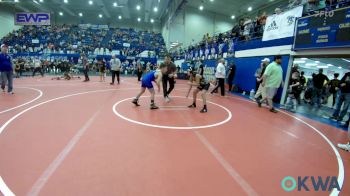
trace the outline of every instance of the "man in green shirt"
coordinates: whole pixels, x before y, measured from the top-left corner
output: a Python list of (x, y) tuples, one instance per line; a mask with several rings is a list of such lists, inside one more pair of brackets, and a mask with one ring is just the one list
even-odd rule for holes
[[(278, 88), (282, 86), (283, 84), (283, 71), (281, 65), (282, 61), (282, 57), (279, 55), (274, 57), (274, 62), (270, 63), (267, 67), (264, 73), (263, 78), (262, 86), (266, 88), (266, 98), (268, 102), (270, 108), (270, 112), (277, 113), (277, 110), (274, 109), (272, 100), (275, 95), (276, 95)], [(263, 97), (263, 100), (257, 100), (258, 106), (261, 107), (261, 101), (265, 101)]]

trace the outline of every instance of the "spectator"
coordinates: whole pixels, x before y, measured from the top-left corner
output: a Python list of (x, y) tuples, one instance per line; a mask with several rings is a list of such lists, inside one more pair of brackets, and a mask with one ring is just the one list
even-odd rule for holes
[[(348, 110), (350, 103), (350, 72), (347, 72), (340, 81), (340, 92), (337, 103), (336, 108), (331, 118), (332, 119), (339, 121), (342, 121)], [(345, 105), (342, 107), (343, 103)]]
[(236, 70), (236, 67), (234, 63), (231, 63), (231, 65), (229, 69), (228, 77), (229, 91), (230, 91), (234, 90), (232, 88), (233, 83)]
[(300, 93), (299, 90), (300, 83), (299, 80), (299, 75), (297, 74), (292, 74), (292, 75), (289, 81), (288, 91), (288, 95), (286, 103), (287, 109), (293, 112), (296, 112), (297, 106), (297, 101), (299, 98)]
[(333, 101), (332, 103), (333, 108), (334, 106), (336, 101), (337, 95), (338, 89), (339, 91), (339, 86), (340, 80), (338, 79), (339, 75), (339, 73), (334, 73), (334, 79), (332, 79), (329, 83), (330, 88), (329, 89), (329, 93), (332, 94)]
[(329, 80), (327, 76), (323, 74), (323, 69), (319, 69), (319, 73), (314, 76), (313, 79), (313, 86), (312, 101), (311, 105), (315, 104), (316, 103), (318, 107), (321, 107), (321, 99), (323, 95), (324, 86), (326, 81), (328, 82)]
[[(282, 84), (283, 86), (283, 71), (281, 65), (282, 61), (282, 57), (278, 55), (279, 56), (275, 56), (274, 60), (275, 61), (270, 64), (267, 67), (264, 73), (263, 78), (262, 86), (266, 88), (266, 98), (268, 102), (268, 104), (270, 108), (270, 112), (277, 113), (273, 105), (273, 101), (272, 100), (276, 94), (278, 89)], [(257, 100), (258, 106), (261, 107), (261, 101), (264, 101), (264, 99), (262, 100)]]
[(266, 89), (263, 85), (262, 87), (263, 77), (263, 76), (265, 72), (266, 68), (269, 64), (270, 63), (270, 59), (268, 58), (264, 58), (261, 62), (261, 67), (258, 72), (258, 69), (256, 75), (256, 90), (255, 99), (260, 99), (261, 96), (264, 99), (266, 99)]

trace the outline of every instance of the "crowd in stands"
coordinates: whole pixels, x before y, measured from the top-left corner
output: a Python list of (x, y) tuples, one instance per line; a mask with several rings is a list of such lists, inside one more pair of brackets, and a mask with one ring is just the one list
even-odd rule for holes
[[(225, 52), (229, 57), (233, 52), (235, 43), (244, 41), (248, 41), (252, 39), (260, 39), (263, 35), (266, 20), (268, 16), (266, 12), (263, 12), (262, 14), (253, 18), (249, 17), (245, 17), (239, 20), (239, 23), (234, 26), (230, 31), (218, 34), (211, 37), (208, 33), (204, 35), (202, 40), (198, 43), (192, 42), (188, 48), (179, 48), (172, 52), (172, 54), (176, 59), (180, 59), (184, 58), (189, 60), (190, 59), (201, 57), (205, 57), (205, 59), (212, 58), (218, 58), (222, 57)], [(283, 8), (277, 7), (274, 12), (274, 14), (279, 14), (283, 12), (294, 8), (303, 5), (303, 14), (304, 16), (312, 14), (320, 10), (331, 10), (343, 7), (350, 5), (350, 0), (289, 0), (288, 5)]]
[(120, 54), (126, 56), (137, 56), (144, 51), (149, 51), (149, 57), (163, 56), (166, 52), (165, 44), (161, 34), (159, 33), (144, 31), (137, 31), (133, 29), (110, 28), (106, 27), (102, 28), (95, 28), (76, 25), (54, 25), (50, 26), (25, 26), (22, 28), (9, 34), (2, 39), (2, 43), (6, 43), (9, 47), (10, 53), (36, 52), (49, 53), (73, 54), (80, 53), (100, 55), (108, 55), (114, 53)]

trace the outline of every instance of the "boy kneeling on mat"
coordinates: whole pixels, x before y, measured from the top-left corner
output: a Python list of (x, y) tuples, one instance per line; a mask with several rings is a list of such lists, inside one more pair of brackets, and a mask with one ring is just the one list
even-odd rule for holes
[(152, 82), (155, 82), (158, 88), (158, 92), (160, 92), (160, 83), (162, 80), (162, 75), (167, 72), (167, 68), (165, 64), (161, 64), (159, 68), (155, 71), (152, 71), (148, 73), (142, 77), (141, 91), (140, 92), (132, 102), (134, 104), (137, 106), (141, 106), (138, 103), (139, 98), (140, 98), (147, 88), (151, 94), (151, 102), (150, 109), (158, 109), (154, 102), (155, 92)]
[(202, 69), (204, 68), (200, 68), (196, 74), (196, 72), (191, 70), (190, 73), (191, 75), (189, 84), (190, 86), (189, 92), (191, 90), (192, 86), (198, 87), (193, 91), (193, 104), (187, 107), (192, 108), (196, 108), (196, 103), (197, 95), (201, 90), (202, 92), (202, 94), (201, 94), (203, 101), (203, 105), (204, 103), (203, 109), (199, 112), (203, 113), (207, 113), (206, 96), (210, 86), (210, 83), (206, 81), (203, 75), (204, 70)]

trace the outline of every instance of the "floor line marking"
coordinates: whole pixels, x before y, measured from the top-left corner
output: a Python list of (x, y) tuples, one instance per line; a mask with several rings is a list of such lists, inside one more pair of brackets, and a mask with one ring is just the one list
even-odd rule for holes
[[(0, 175), (0, 183), (1, 189), (0, 189), (2, 194), (5, 196), (15, 196), (15, 195), (6, 185), (4, 181)], [(3, 186), (4, 185), (6, 186)]]
[(52, 175), (62, 163), (78, 142), (80, 139), (88, 129), (100, 113), (102, 107), (100, 107), (100, 109), (96, 112), (94, 114), (73, 137), (59, 154), (51, 163), (38, 179), (34, 184), (31, 189), (27, 195), (30, 196), (37, 196), (45, 185), (49, 179)]
[[(220, 122), (206, 125), (196, 126), (187, 126), (189, 127), (181, 126), (173, 126), (157, 125), (149, 123), (146, 123), (134, 120), (127, 117), (119, 113), (116, 108), (117, 108), (118, 105), (123, 102), (134, 99), (132, 96), (131, 98), (127, 98), (119, 101), (115, 103), (112, 107), (112, 110), (116, 116), (129, 122), (140, 125), (157, 128), (168, 129), (177, 130), (175, 131), (184, 130), (188, 130), (209, 128), (212, 127), (219, 126), (228, 122), (229, 122), (232, 117), (232, 114), (230, 110), (223, 106), (214, 102), (208, 101), (206, 102), (212, 104), (221, 108), (227, 112), (227, 118)], [(174, 96), (172, 97), (178, 98), (182, 98), (187, 99), (186, 97), (180, 96)], [(142, 96), (142, 98), (145, 98), (150, 96)]]
[[(126, 88), (124, 89), (110, 89), (100, 90), (88, 91), (77, 93), (66, 95), (58, 97), (42, 102), (41, 102), (26, 109), (18, 113), (11, 118), (5, 123), (0, 127), (0, 134), (2, 133), (7, 126), (17, 118), (30, 110), (45, 104), (58, 100), (70, 97), (87, 94), (95, 93), (112, 91), (125, 90), (136, 90), (140, 88)], [(11, 190), (6, 184), (4, 180), (1, 180), (0, 181), (0, 191), (3, 195), (8, 196), (10, 196), (15, 195)], [(0, 177), (2, 179), (1, 176)]]
[(223, 167), (228, 173), (241, 187), (249, 196), (257, 196), (258, 194), (239, 174), (220, 153), (202, 134), (197, 131), (194, 131), (195, 134), (201, 142), (209, 151), (215, 158)]
[(0, 110), (0, 114), (2, 114), (16, 109), (29, 104), (37, 100), (43, 96), (43, 92), (39, 89), (27, 87), (16, 87), (19, 88), (29, 89), (39, 92), (39, 95), (33, 99), (25, 103), (11, 108), (1, 111)]
[[(303, 120), (295, 116), (281, 110), (277, 110), (280, 112), (286, 115), (295, 119), (304, 124), (313, 130), (321, 136), (329, 145), (334, 152), (335, 155), (337, 160), (338, 166), (338, 183), (341, 190), (344, 182), (345, 175), (344, 166), (341, 156), (339, 152), (334, 145), (328, 138), (328, 137), (324, 135), (321, 131), (316, 128)], [(243, 101), (254, 104), (256, 104), (256, 103), (250, 100), (232, 96), (227, 96), (227, 97)], [(335, 187), (330, 194), (330, 196), (335, 196), (339, 195), (340, 191), (338, 191)]]

